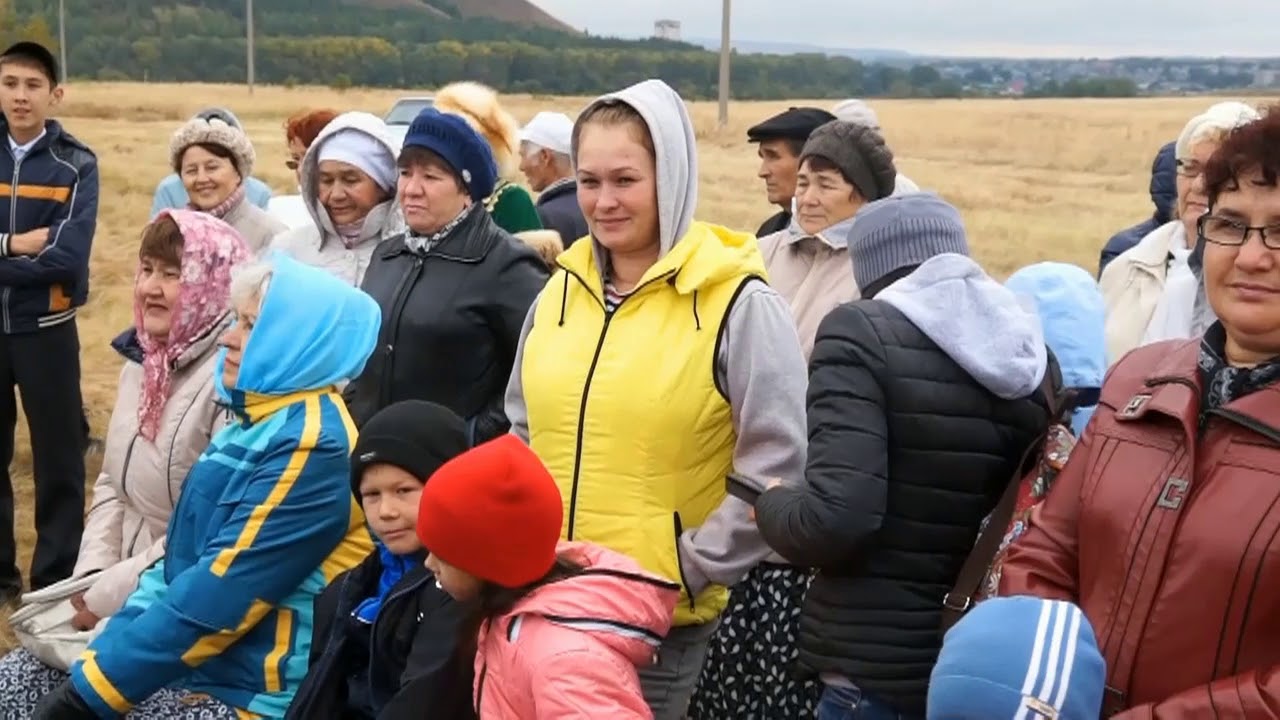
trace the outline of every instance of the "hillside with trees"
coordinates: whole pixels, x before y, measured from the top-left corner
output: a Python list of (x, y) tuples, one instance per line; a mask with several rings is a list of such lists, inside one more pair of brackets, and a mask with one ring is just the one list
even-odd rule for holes
[[(255, 77), (260, 83), (432, 88), (459, 79), (477, 80), (509, 92), (590, 96), (650, 77), (661, 77), (690, 99), (714, 98), (718, 91), (718, 55), (692, 44), (659, 40), (620, 40), (575, 31), (524, 0), (257, 0), (255, 11)], [(246, 75), (245, 0), (66, 0), (68, 63), (73, 79), (243, 82)], [(976, 93), (928, 65), (900, 67), (818, 54), (772, 55), (742, 54), (733, 60), (732, 91), (736, 99), (875, 97), (957, 97)], [(27, 37), (53, 43), (57, 25), (57, 0), (0, 0), (0, 36)], [(1135, 86), (1114, 83), (1100, 87), (1108, 95), (1136, 94)], [(1083, 78), (1070, 89), (1093, 89)]]

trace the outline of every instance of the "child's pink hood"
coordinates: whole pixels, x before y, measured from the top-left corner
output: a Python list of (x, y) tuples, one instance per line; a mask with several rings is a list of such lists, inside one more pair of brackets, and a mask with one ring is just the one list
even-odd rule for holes
[(590, 634), (638, 666), (648, 664), (670, 628), (680, 586), (645, 571), (632, 558), (589, 543), (561, 542), (556, 549), (559, 555), (576, 562), (586, 569), (581, 575), (547, 585), (531, 593), (520, 601), (496, 627), (505, 627), (510, 620), (521, 615), (538, 615), (556, 624)]

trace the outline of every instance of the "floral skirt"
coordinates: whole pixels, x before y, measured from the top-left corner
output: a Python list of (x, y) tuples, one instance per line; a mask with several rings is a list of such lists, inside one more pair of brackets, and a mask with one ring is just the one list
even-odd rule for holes
[(752, 570), (744, 580), (732, 589), (729, 604), (711, 641), (708, 653), (688, 715), (690, 720), (797, 720), (814, 717), (822, 686), (817, 680), (801, 681), (795, 677), (794, 667), (798, 653), (798, 626), (804, 598), (812, 578), (807, 569), (765, 563)]
[[(0, 720), (29, 720), (39, 700), (67, 680), (68, 674), (46, 665), (25, 650), (19, 648), (0, 658)], [(126, 716), (127, 720), (237, 720), (238, 716), (234, 709), (208, 696), (175, 689), (162, 689), (137, 706)]]

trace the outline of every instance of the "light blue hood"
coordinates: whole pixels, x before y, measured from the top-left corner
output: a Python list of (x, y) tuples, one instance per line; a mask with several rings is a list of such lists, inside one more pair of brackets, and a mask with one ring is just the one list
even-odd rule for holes
[[(1021, 298), (1031, 303), (1040, 317), (1046, 342), (1058, 360), (1067, 388), (1100, 389), (1107, 369), (1104, 329), (1105, 317), (1104, 300), (1096, 281), (1090, 273), (1075, 265), (1056, 262), (1042, 262), (1022, 268), (1009, 277), (1004, 285)], [(1078, 435), (1087, 423), (1096, 406), (1077, 409), (1073, 418), (1073, 431)]]
[(381, 322), (381, 309), (369, 295), (325, 271), (298, 262), (278, 251), (268, 257), (273, 269), (261, 307), (260, 315), (245, 347), (236, 388), (229, 392), (221, 381), (226, 349), (221, 349), (216, 362), (215, 385), (220, 399), (235, 406), (243, 406), (246, 394), (276, 396), (324, 388), (353, 379), (361, 373), (376, 344)]

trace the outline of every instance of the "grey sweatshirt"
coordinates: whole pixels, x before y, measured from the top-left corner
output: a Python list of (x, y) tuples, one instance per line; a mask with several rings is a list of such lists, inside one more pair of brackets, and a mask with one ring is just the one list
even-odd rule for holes
[[(806, 446), (805, 395), (808, 371), (787, 302), (765, 283), (749, 283), (730, 308), (719, 342), (714, 371), (728, 398), (737, 437), (733, 462), (736, 472), (764, 484), (775, 477), (792, 486), (802, 482)], [(669, 86), (652, 79), (600, 99), (596, 103), (622, 101), (639, 111), (649, 127), (656, 152), (660, 255), (666, 255), (692, 224), (697, 194), (696, 136), (683, 101)], [(679, 546), (690, 589), (695, 595), (711, 583), (733, 585), (763, 559), (782, 560), (770, 552), (749, 515), (750, 505), (730, 495), (698, 528), (687, 529)], [(521, 373), (525, 341), (531, 329), (540, 295), (525, 319), (506, 396), (506, 412), (514, 434), (529, 442), (528, 416)], [(603, 277), (607, 251), (592, 238)]]
[(1018, 296), (986, 274), (973, 259), (957, 254), (942, 254), (929, 259), (910, 274), (881, 291), (875, 298), (895, 307), (979, 383), (999, 397), (1006, 399), (1023, 398), (1035, 392), (1043, 380), (1047, 365), (1047, 350), (1039, 317), (1034, 310), (1023, 306)]

